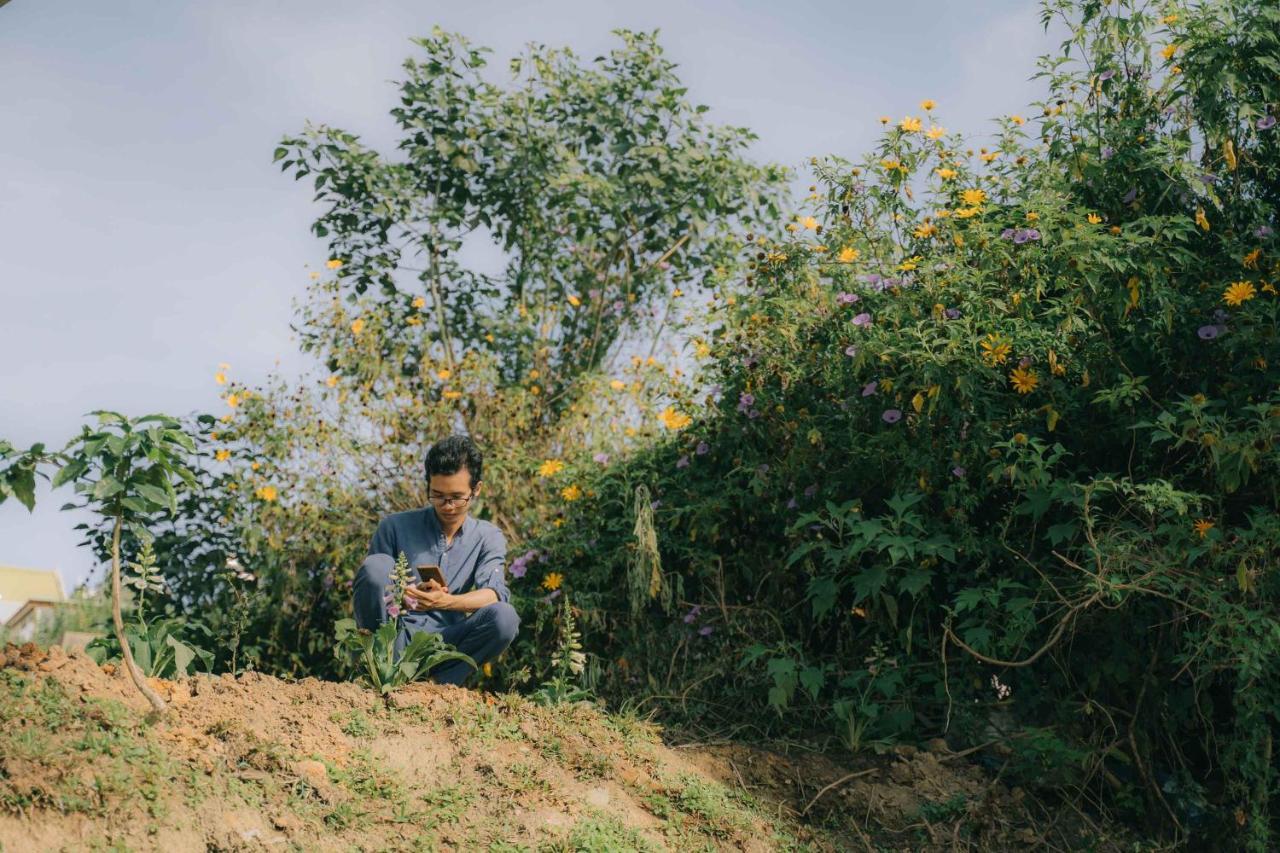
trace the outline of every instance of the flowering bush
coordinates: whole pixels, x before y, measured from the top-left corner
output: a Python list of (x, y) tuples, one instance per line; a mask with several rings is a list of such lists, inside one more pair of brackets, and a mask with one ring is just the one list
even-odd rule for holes
[[(1255, 850), (1273, 845), (1278, 786), (1273, 745), (1280, 723), (1280, 590), (1272, 567), (1280, 551), (1280, 394), (1277, 211), (1280, 9), (1246, 0), (1213, 5), (1050, 2), (1044, 11), (1069, 26), (1068, 54), (1041, 62), (1048, 93), (1034, 121), (1006, 115), (985, 148), (946, 131), (932, 101), (886, 127), (878, 148), (860, 161), (816, 160), (810, 206), (777, 232), (743, 240), (750, 271), (713, 343), (712, 394), (673, 439), (598, 473), (566, 524), (533, 543), (557, 568), (584, 614), (584, 646), (612, 663), (601, 676), (604, 695), (677, 694), (681, 713), (761, 720), (770, 707), (780, 731), (823, 722), (851, 744), (903, 736), (1001, 742), (1014, 775), (1161, 828), (1183, 839), (1232, 836)], [(636, 611), (620, 578), (638, 573), (630, 497), (639, 483), (653, 488), (657, 553), (643, 564), (655, 579), (649, 606)], [(715, 632), (698, 632), (677, 614), (686, 609)]]

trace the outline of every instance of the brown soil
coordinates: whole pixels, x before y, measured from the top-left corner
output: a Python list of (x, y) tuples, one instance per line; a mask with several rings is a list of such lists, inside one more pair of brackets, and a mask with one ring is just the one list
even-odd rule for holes
[[(651, 724), (617, 719), (585, 705), (544, 708), (517, 697), (428, 684), (408, 685), (385, 699), (360, 685), (304, 679), (292, 683), (256, 674), (152, 682), (171, 707), (167, 716), (145, 721), (148, 706), (121, 670), (96, 665), (81, 653), (12, 646), (0, 653), (0, 675), (12, 683), (59, 688), (67, 706), (61, 726), (14, 717), (15, 688), (0, 692), (0, 745), (14, 744), (7, 755), (0, 751), (0, 851), (120, 849), (175, 850), (660, 849), (1015, 849), (1039, 844), (1021, 795), (946, 752), (904, 748), (865, 767), (847, 767), (819, 754), (778, 752), (744, 744), (669, 749)], [(116, 713), (118, 744), (101, 748), (81, 730), (108, 714), (101, 700), (113, 700), (129, 710)]]

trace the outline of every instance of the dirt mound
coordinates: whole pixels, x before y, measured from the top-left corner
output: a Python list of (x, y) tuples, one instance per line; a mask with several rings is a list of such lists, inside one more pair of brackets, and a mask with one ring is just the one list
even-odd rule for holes
[(669, 749), (654, 726), (580, 705), (545, 708), (520, 698), (429, 684), (411, 685), (385, 699), (357, 685), (306, 679), (290, 682), (255, 674), (151, 682), (172, 707), (162, 719), (147, 719), (148, 707), (121, 670), (98, 666), (81, 653), (12, 646), (0, 653), (0, 851), (97, 849), (105, 845), (146, 850), (225, 850), (636, 849), (926, 849), (1022, 847), (1038, 838), (1008, 821), (1018, 797), (973, 768), (942, 754), (905, 749), (877, 765), (852, 770), (813, 754), (790, 755), (743, 745)]

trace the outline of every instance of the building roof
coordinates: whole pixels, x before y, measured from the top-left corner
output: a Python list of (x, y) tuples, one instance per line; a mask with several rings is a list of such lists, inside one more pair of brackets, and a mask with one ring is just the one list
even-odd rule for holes
[(62, 601), (66, 598), (60, 577), (56, 571), (23, 568), (0, 565), (0, 623), (4, 622), (28, 601), (35, 599), (53, 602)]

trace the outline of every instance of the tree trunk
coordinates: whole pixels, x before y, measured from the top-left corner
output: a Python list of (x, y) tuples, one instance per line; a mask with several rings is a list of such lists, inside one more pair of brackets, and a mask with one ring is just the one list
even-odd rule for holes
[(135, 685), (147, 699), (156, 713), (163, 714), (167, 709), (166, 704), (149, 686), (134, 660), (131, 649), (124, 632), (124, 625), (121, 608), (120, 542), (122, 523), (121, 517), (117, 516), (114, 523), (112, 549), (112, 608), (115, 631), (125, 665)]

